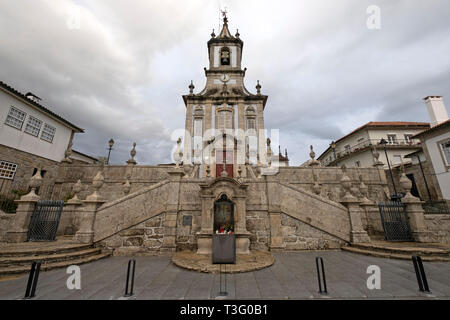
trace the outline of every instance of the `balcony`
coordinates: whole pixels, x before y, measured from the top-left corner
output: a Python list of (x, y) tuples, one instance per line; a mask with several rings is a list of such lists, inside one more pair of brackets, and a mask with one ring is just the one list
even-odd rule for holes
[[(367, 149), (375, 145), (380, 151), (384, 147), (381, 145), (379, 145), (380, 140), (371, 139), (369, 140), (365, 140), (355, 145), (340, 151), (336, 147), (336, 160), (334, 157), (333, 150), (328, 157), (323, 160), (323, 165), (326, 166), (332, 164), (337, 160), (342, 159), (350, 155)], [(387, 142), (386, 146), (388, 149), (393, 148), (418, 147), (422, 146), (420, 140), (416, 139), (402, 139), (386, 140)]]

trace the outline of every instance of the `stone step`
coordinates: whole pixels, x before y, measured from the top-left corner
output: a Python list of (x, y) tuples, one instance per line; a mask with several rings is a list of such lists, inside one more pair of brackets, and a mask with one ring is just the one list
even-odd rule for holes
[(47, 246), (43, 245), (39, 247), (40, 242), (36, 242), (34, 247), (30, 246), (30, 247), (25, 246), (21, 247), (14, 247), (12, 244), (7, 247), (0, 248), (0, 258), (15, 257), (26, 257), (32, 255), (45, 255), (60, 254), (74, 252), (91, 248), (91, 244), (73, 244), (61, 246)]
[(56, 262), (73, 260), (78, 259), (82, 257), (86, 257), (102, 253), (100, 248), (90, 248), (82, 250), (63, 253), (59, 253), (43, 255), (34, 254), (25, 256), (0, 257), (0, 267), (17, 266), (28, 266), (34, 261), (40, 260), (43, 264)]
[[(450, 257), (450, 248), (446, 249), (437, 247), (424, 247), (419, 244), (411, 243), (407, 246), (399, 244), (397, 245), (393, 244), (385, 245), (378, 243), (352, 243), (351, 247), (360, 249), (364, 250), (380, 252), (388, 253), (393, 254), (414, 255), (427, 256), (433, 256), (437, 257), (446, 256)], [(436, 246), (440, 246), (437, 243)]]
[[(354, 253), (360, 254), (377, 257), (393, 259), (411, 260), (413, 254), (407, 254), (403, 253), (403, 254), (388, 252), (379, 251), (362, 249), (354, 247), (346, 246), (348, 247), (342, 247), (341, 250)], [(420, 255), (423, 261), (432, 262), (450, 262), (450, 256), (424, 256)]]
[[(72, 260), (68, 260), (64, 261), (43, 263), (40, 270), (42, 271), (46, 271), (58, 268), (66, 267), (72, 265), (79, 265), (99, 260), (110, 256), (110, 253), (102, 253), (93, 255)], [(30, 272), (31, 264), (27, 266), (18, 266), (0, 267), (0, 277), (3, 276), (15, 274), (22, 274)]]

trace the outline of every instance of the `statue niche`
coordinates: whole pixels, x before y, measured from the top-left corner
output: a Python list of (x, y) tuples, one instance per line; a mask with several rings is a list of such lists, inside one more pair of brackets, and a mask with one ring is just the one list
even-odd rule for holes
[(234, 232), (234, 203), (228, 199), (228, 198), (224, 193), (214, 204), (214, 224), (213, 228), (214, 232), (218, 233), (223, 232), (227, 233), (230, 232)]
[(236, 237), (236, 254), (249, 254), (250, 240), (251, 233), (246, 230), (246, 205), (247, 189), (248, 185), (229, 177), (219, 177), (221, 178), (212, 179), (204, 183), (200, 184), (202, 204), (201, 227), (199, 232), (197, 232), (197, 254), (211, 254), (212, 246), (212, 236), (217, 230), (229, 228)]

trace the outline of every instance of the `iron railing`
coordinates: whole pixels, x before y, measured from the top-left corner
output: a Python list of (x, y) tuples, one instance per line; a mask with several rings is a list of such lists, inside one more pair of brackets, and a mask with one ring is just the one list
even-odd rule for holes
[(36, 204), (30, 222), (28, 234), (28, 241), (50, 241), (55, 240), (57, 229), (58, 228), (62, 210), (64, 205), (64, 201), (59, 201), (39, 200)]
[(385, 235), (385, 240), (390, 241), (413, 241), (412, 237), (409, 223), (408, 218), (406, 214), (406, 208), (405, 204), (399, 201), (387, 201), (378, 203), (382, 223)]
[(447, 204), (446, 201), (428, 201), (422, 204), (424, 211), (425, 214), (450, 214), (450, 209)]
[[(379, 144), (381, 140), (372, 139), (368, 139), (347, 148), (343, 147), (338, 150), (335, 150), (335, 156), (332, 151), (329, 156), (322, 160), (325, 166), (334, 161), (347, 156), (353, 153), (360, 151), (369, 147), (375, 146), (381, 150), (383, 146)], [(421, 145), (420, 140), (416, 139), (394, 139), (396, 140), (387, 141), (386, 147), (402, 147), (406, 146), (417, 147)]]

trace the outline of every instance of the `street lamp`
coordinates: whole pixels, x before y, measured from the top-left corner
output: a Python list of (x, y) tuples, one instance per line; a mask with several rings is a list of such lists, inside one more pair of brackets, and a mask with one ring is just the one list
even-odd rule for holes
[[(379, 144), (383, 145), (386, 158), (386, 162), (387, 161), (390, 174), (391, 179), (393, 186), (395, 194), (395, 196), (394, 196), (396, 201), (398, 200), (398, 196), (396, 188), (394, 181), (392, 172), (390, 164), (387, 153), (386, 148), (386, 144), (388, 143), (383, 137), (379, 143)], [(393, 198), (392, 196), (391, 198)]]
[(114, 144), (114, 140), (112, 139), (110, 139), (108, 143), (109, 145), (109, 150), (107, 160), (107, 164), (109, 165), (110, 154)]

